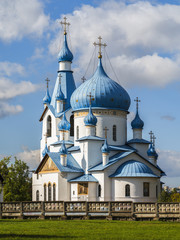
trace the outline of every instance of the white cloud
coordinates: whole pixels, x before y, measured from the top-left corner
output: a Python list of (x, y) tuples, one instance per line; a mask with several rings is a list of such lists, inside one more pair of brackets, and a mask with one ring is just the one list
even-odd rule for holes
[[(77, 63), (79, 73), (84, 73), (90, 59), (93, 49), (92, 43), (96, 40), (99, 35), (102, 35), (103, 41), (108, 44), (107, 51), (114, 68), (122, 85), (131, 86), (135, 85), (162, 87), (180, 78), (180, 61), (178, 56), (180, 51), (180, 13), (180, 5), (160, 4), (153, 5), (149, 2), (140, 1), (127, 5), (123, 2), (105, 1), (98, 7), (93, 7), (88, 5), (84, 5), (79, 9), (66, 16), (71, 23), (70, 33), (71, 31), (71, 41), (74, 49), (73, 54), (78, 53), (78, 59)], [(57, 55), (59, 48), (60, 35), (59, 32), (49, 45), (49, 50), (51, 54)], [(112, 70), (109, 70), (110, 74), (115, 81), (115, 77), (111, 74)], [(57, 27), (57, 21), (53, 24)]]
[(3, 118), (10, 115), (14, 115), (19, 113), (23, 111), (23, 107), (19, 105), (10, 105), (6, 102), (1, 102), (0, 100), (0, 118)]
[(31, 59), (33, 60), (40, 59), (44, 57), (44, 49), (42, 48), (36, 48), (33, 55), (32, 55)]
[(43, 5), (41, 1), (37, 0), (25, 0), (27, 1), (21, 0), (1, 0), (0, 3), (0, 39), (5, 42), (8, 42), (13, 40), (20, 39), (25, 36), (30, 35), (32, 35), (41, 36), (46, 28), (48, 27), (49, 23), (49, 17), (44, 14), (43, 9)]
[(19, 159), (27, 163), (27, 164), (30, 168), (30, 170), (36, 169), (38, 165), (40, 162), (40, 151), (39, 149), (35, 150), (31, 150), (26, 147), (24, 147), (23, 152), (17, 153), (15, 156)]
[(161, 116), (161, 119), (170, 121), (174, 121), (175, 119), (175, 117), (168, 115), (163, 115), (165, 116)]
[(5, 62), (0, 62), (0, 76), (13, 76), (11, 75), (18, 73), (16, 74), (24, 75), (25, 71), (24, 72), (24, 68), (21, 64), (9, 62), (7, 61), (3, 61)]

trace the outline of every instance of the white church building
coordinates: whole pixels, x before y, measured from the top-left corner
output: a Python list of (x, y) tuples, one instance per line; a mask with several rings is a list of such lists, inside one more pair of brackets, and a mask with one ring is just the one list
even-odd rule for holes
[(161, 191), (161, 185), (160, 178), (165, 174), (157, 164), (158, 155), (155, 149), (155, 138), (152, 132), (150, 132), (150, 141), (143, 139), (142, 135), (144, 123), (141, 119), (138, 112), (139, 102), (138, 97), (136, 100), (136, 115), (134, 119), (131, 123), (133, 134), (133, 138), (127, 141), (127, 117), (131, 101), (129, 96), (125, 89), (116, 82), (109, 78), (102, 65), (102, 58), (101, 47), (105, 45), (101, 43), (101, 37), (96, 45), (99, 46), (98, 66), (91, 79), (84, 81), (77, 89), (75, 84), (71, 67), (73, 55), (68, 47), (66, 25), (68, 24), (65, 17), (63, 24), (64, 24), (64, 42), (59, 54), (59, 66), (57, 78), (52, 96), (50, 97), (47, 78), (47, 89), (45, 97), (43, 101), (45, 107), (40, 119), (42, 123), (42, 137), (40, 143), (41, 161), (33, 176), (33, 181), (32, 185), (33, 189), (32, 201), (122, 201), (145, 202), (153, 202), (157, 201), (158, 196)]

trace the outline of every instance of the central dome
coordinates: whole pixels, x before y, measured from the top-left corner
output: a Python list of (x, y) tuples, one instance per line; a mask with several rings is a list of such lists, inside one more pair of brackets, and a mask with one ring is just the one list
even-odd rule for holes
[(85, 109), (89, 108), (90, 103), (89, 99), (89, 95), (91, 92), (92, 98), (91, 104), (92, 108), (111, 109), (116, 109), (126, 111), (128, 111), (130, 104), (130, 98), (128, 94), (124, 88), (119, 85), (119, 84), (108, 77), (104, 70), (102, 64), (101, 59), (100, 57), (98, 66), (96, 71), (92, 77), (88, 80), (79, 86), (73, 93), (71, 97), (71, 105), (73, 110), (78, 110)]

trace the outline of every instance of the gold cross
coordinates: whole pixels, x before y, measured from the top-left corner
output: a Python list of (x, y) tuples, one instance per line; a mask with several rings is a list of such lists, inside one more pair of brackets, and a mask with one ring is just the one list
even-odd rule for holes
[(99, 54), (98, 58), (102, 58), (102, 53), (101, 48), (102, 46), (106, 47), (107, 45), (104, 43), (103, 45), (101, 41), (102, 39), (100, 35), (99, 38), (98, 36), (99, 42), (98, 43), (94, 42), (94, 44), (93, 42), (94, 46), (99, 46)]
[(153, 132), (151, 131), (149, 132), (150, 138), (151, 143), (152, 142), (153, 136)]
[(64, 22), (62, 21), (60, 22), (63, 27), (64, 24), (64, 35), (68, 34), (67, 33), (66, 30), (68, 29), (65, 27), (70, 25), (70, 23), (66, 21), (67, 19), (68, 18), (64, 17)]
[(83, 76), (81, 79), (83, 83), (85, 82), (86, 78)]
[(61, 85), (61, 79), (62, 75), (60, 74), (58, 74), (59, 80), (59, 85)]
[(47, 89), (50, 81), (47, 77), (45, 80), (47, 83)]
[(105, 137), (107, 140), (107, 131), (109, 130), (106, 126), (103, 130), (105, 131)]
[(138, 98), (137, 96), (135, 100), (134, 100), (136, 103), (136, 108), (138, 111), (138, 106), (139, 102), (140, 102), (142, 101), (138, 99)]
[(153, 143), (154, 148), (155, 146), (155, 142), (156, 138), (154, 134), (152, 137)]
[(92, 100), (94, 100), (94, 99), (91, 94), (91, 91), (88, 96), (87, 94), (87, 97), (89, 97), (89, 102), (91, 106)]

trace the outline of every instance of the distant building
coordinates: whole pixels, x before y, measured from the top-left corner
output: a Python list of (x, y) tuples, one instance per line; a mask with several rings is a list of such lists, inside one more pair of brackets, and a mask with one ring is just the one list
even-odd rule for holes
[[(130, 104), (130, 98), (125, 89), (116, 82), (109, 78), (103, 67), (101, 49), (103, 45), (99, 37), (99, 43), (95, 43), (99, 48), (99, 62), (96, 71), (90, 79), (85, 81), (77, 88), (76, 88), (71, 67), (73, 56), (68, 46), (67, 39), (67, 33), (65, 27), (63, 46), (59, 54), (59, 70), (52, 97), (50, 97), (47, 78), (47, 89), (44, 101), (44, 110), (40, 119), (42, 123), (41, 154), (42, 159), (38, 167), (33, 175), (33, 201), (53, 201), (57, 200), (76, 201), (114, 201), (155, 202), (161, 190), (161, 185), (160, 178), (165, 174), (157, 164), (158, 156), (155, 149), (155, 138), (152, 132), (150, 133), (151, 137), (149, 141), (142, 138), (144, 122), (140, 118), (139, 114), (138, 97), (136, 100), (136, 115), (131, 124), (133, 133), (133, 139), (127, 141), (127, 117)], [(66, 18), (63, 24), (67, 25)]]

